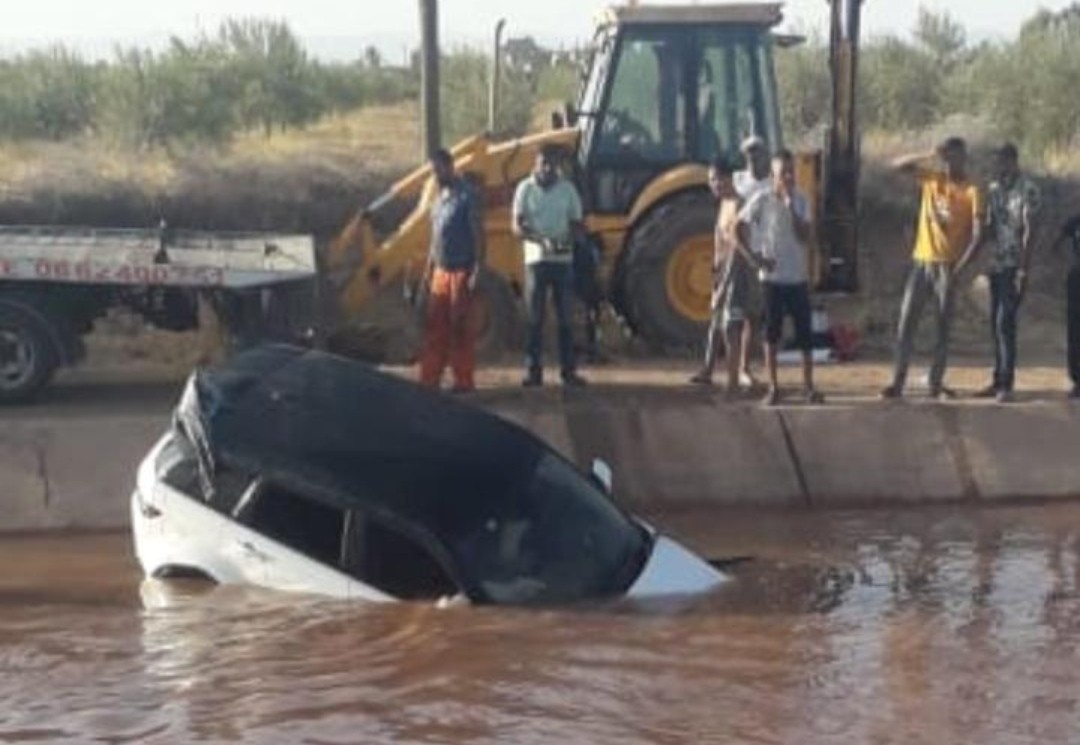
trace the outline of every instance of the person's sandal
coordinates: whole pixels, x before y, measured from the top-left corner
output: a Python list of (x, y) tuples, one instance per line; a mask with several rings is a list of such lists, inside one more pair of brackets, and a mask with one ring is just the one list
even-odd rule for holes
[(764, 407), (769, 408), (777, 406), (780, 400), (780, 393), (778, 388), (770, 388), (764, 398), (762, 399), (761, 404)]
[(810, 389), (805, 392), (805, 400), (808, 405), (820, 405), (825, 403), (825, 397), (821, 392), (815, 389)]

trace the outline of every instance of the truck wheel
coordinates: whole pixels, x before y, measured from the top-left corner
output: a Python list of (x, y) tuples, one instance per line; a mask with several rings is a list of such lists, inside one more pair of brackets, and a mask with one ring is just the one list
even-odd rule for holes
[(522, 343), (522, 315), (513, 292), (505, 279), (488, 271), (481, 273), (470, 311), (470, 321), (476, 344), (477, 358), (489, 361), (496, 360), (509, 351), (518, 351)]
[(51, 380), (59, 364), (56, 350), (41, 321), (29, 313), (16, 307), (0, 305), (0, 404), (20, 403), (29, 400)]
[(713, 236), (716, 217), (716, 205), (706, 192), (692, 192), (673, 197), (655, 209), (635, 227), (628, 243), (626, 263), (623, 272), (623, 303), (634, 330), (653, 346), (668, 350), (684, 350), (700, 347), (708, 328), (712, 287)]

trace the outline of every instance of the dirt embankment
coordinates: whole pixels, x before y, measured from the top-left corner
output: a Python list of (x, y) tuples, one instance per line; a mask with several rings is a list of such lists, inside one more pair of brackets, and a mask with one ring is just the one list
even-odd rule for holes
[[(367, 204), (415, 162), (418, 138), (415, 111), (405, 106), (331, 119), (302, 132), (242, 138), (225, 148), (141, 153), (120, 152), (100, 143), (53, 144), (0, 148), (0, 224), (43, 223), (131, 226), (156, 225), (162, 217), (174, 226), (216, 230), (247, 229), (313, 233), (322, 244), (337, 233), (358, 206)], [(835, 320), (847, 321), (860, 330), (864, 350), (881, 353), (889, 349), (910, 256), (917, 198), (913, 183), (888, 171), (881, 160), (869, 156), (864, 166), (861, 212), (860, 292), (853, 296), (821, 298)], [(1080, 209), (1080, 185), (1058, 178), (1042, 178), (1043, 210), (1040, 217), (1039, 246), (1021, 331), (1023, 353), (1056, 356), (1063, 350), (1064, 304), (1062, 278), (1068, 260), (1064, 252), (1053, 254), (1047, 250), (1065, 216)], [(91, 354), (100, 360), (133, 358), (186, 366), (197, 356), (188, 337), (145, 332), (135, 319), (109, 319), (91, 342)], [(962, 291), (955, 337), (958, 352), (981, 355), (988, 352), (987, 287), (972, 270)], [(607, 335), (613, 356), (636, 356), (613, 326)]]

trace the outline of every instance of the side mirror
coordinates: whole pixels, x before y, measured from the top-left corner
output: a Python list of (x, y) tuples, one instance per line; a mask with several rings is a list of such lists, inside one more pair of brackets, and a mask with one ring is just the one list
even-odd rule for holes
[(612, 494), (613, 480), (613, 471), (609, 464), (601, 459), (594, 459), (592, 466), (592, 476), (594, 481), (603, 488), (608, 495)]

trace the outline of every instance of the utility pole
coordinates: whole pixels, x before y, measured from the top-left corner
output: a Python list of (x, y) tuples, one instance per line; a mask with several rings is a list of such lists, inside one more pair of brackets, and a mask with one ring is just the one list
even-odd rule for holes
[(421, 36), (422, 40), (421, 55), (421, 83), (423, 140), (426, 157), (430, 158), (442, 145), (440, 119), (439, 71), (438, 10), (437, 0), (420, 0)]
[(502, 52), (502, 34), (506, 24), (506, 19), (500, 19), (495, 26), (494, 46), (490, 82), (488, 124), (488, 134), (495, 135), (497, 128), (498, 98), (501, 74)]

